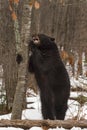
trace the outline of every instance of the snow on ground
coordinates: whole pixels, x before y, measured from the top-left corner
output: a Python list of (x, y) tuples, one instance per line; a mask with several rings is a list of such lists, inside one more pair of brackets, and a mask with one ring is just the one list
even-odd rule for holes
[(6, 128), (2, 127), (0, 127), (0, 130), (23, 130), (23, 129), (10, 127)]
[[(36, 119), (34, 120), (42, 119), (41, 110), (41, 105), (39, 95), (35, 95), (32, 91), (32, 96), (28, 97), (26, 98), (28, 99), (26, 99), (28, 103), (27, 108), (29, 109), (23, 110), (22, 115), (22, 119), (29, 119), (33, 120)], [(77, 116), (78, 118), (79, 119), (83, 117), (83, 118), (87, 119), (87, 105), (86, 103), (81, 107), (79, 103), (78, 102), (73, 100), (69, 100), (68, 103), (69, 108), (68, 108), (65, 119), (69, 119), (74, 117)], [(85, 83), (87, 83), (87, 80), (84, 81), (80, 76), (79, 80), (81, 81), (80, 83), (79, 81), (74, 79), (75, 78), (71, 78), (71, 84), (75, 87), (79, 86), (80, 84), (81, 86), (83, 81)], [(79, 93), (73, 92), (71, 92), (70, 96), (73, 97), (77, 97), (77, 96), (82, 94), (86, 96), (87, 96), (87, 93), (83, 92), (77, 92)], [(24, 130), (20, 128), (7, 127), (9, 128), (1, 128), (0, 126), (0, 130)], [(6, 115), (2, 115), (1, 114), (0, 119), (9, 119), (11, 118), (11, 114), (7, 114)], [(42, 128), (38, 127), (33, 127), (28, 130), (42, 130)], [(74, 127), (70, 130), (87, 130), (87, 128), (82, 129), (78, 127), (79, 128), (75, 127)], [(51, 128), (48, 130), (66, 130), (63, 128), (59, 128), (51, 129)], [(30, 101), (31, 103), (31, 104), (29, 103)]]

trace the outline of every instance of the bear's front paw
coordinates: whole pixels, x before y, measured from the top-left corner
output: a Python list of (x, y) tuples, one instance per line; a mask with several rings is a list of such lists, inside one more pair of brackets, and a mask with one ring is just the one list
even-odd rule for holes
[(29, 51), (30, 49), (33, 53), (37, 47), (36, 46), (36, 45), (31, 42), (29, 45)]

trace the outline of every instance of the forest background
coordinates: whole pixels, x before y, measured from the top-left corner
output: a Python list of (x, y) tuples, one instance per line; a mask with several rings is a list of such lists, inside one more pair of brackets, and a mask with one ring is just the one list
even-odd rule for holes
[[(0, 96), (1, 101), (0, 110), (0, 114), (4, 113), (11, 112), (13, 113), (11, 118), (14, 119), (21, 119), (21, 114), (23, 109), (26, 108), (26, 94), (27, 88), (33, 88), (33, 89), (37, 94), (37, 90), (35, 80), (33, 74), (32, 76), (27, 72), (28, 50), (28, 45), (31, 35), (35, 33), (42, 33), (46, 34), (55, 38), (63, 61), (66, 66), (72, 67), (72, 73), (69, 69), (70, 76), (74, 76), (77, 80), (79, 76), (87, 77), (87, 1), (85, 0), (7, 0), (9, 1), (4, 0), (0, 0), (0, 81), (1, 79)], [(23, 57), (23, 61), (19, 66), (16, 62), (16, 56), (19, 52)]]

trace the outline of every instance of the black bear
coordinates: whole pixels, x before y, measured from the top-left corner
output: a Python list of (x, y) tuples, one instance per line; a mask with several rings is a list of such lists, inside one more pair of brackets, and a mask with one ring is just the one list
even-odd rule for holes
[(70, 93), (70, 82), (68, 74), (64, 65), (60, 57), (59, 52), (57, 46), (55, 42), (55, 39), (43, 34), (37, 34), (39, 35), (34, 35), (33, 34), (32, 39), (29, 44), (29, 48), (30, 48), (32, 53), (29, 60), (28, 66), (29, 72), (34, 73), (35, 75), (36, 80), (40, 90), (41, 105), (43, 118), (46, 119), (52, 119), (52, 120), (56, 119), (63, 120), (65, 116), (67, 108), (67, 103)]

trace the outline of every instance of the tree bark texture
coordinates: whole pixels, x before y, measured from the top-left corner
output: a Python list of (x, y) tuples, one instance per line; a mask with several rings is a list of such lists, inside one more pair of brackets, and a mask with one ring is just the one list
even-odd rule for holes
[(26, 80), (27, 70), (28, 54), (28, 42), (30, 34), (31, 16), (31, 11), (29, 5), (29, 0), (26, 0), (21, 3), (23, 5), (22, 18), (21, 34), (20, 37), (21, 35), (21, 42), (18, 48), (17, 53), (20, 53), (22, 55), (23, 59), (23, 60), (18, 67), (18, 80), (16, 89), (16, 93), (15, 94), (13, 106), (11, 119), (21, 119), (22, 112), (23, 106), (23, 102), (26, 100), (24, 100), (26, 97)]
[(15, 42), (14, 25), (11, 17), (11, 13), (9, 9), (9, 5), (8, 1), (4, 0), (0, 2), (0, 13), (1, 11), (0, 16), (1, 19), (0, 24), (0, 28), (1, 26), (0, 33), (1, 34), (0, 37), (1, 35), (0, 39), (2, 43), (2, 61), (4, 73), (5, 85), (6, 91), (7, 109), (10, 110), (8, 109), (12, 108), (13, 101), (14, 99), (14, 95), (16, 87), (17, 79), (17, 66), (15, 57), (16, 53)]
[(19, 128), (28, 129), (35, 126), (39, 127), (43, 127), (44, 129), (44, 127), (51, 128), (62, 127), (68, 129), (73, 128), (71, 127), (76, 127), (87, 128), (87, 120), (78, 120), (80, 121), (74, 120), (63, 120), (65, 121), (61, 120), (54, 120), (56, 121), (50, 120), (0, 120), (0, 127), (14, 127), (18, 128), (19, 126)]

